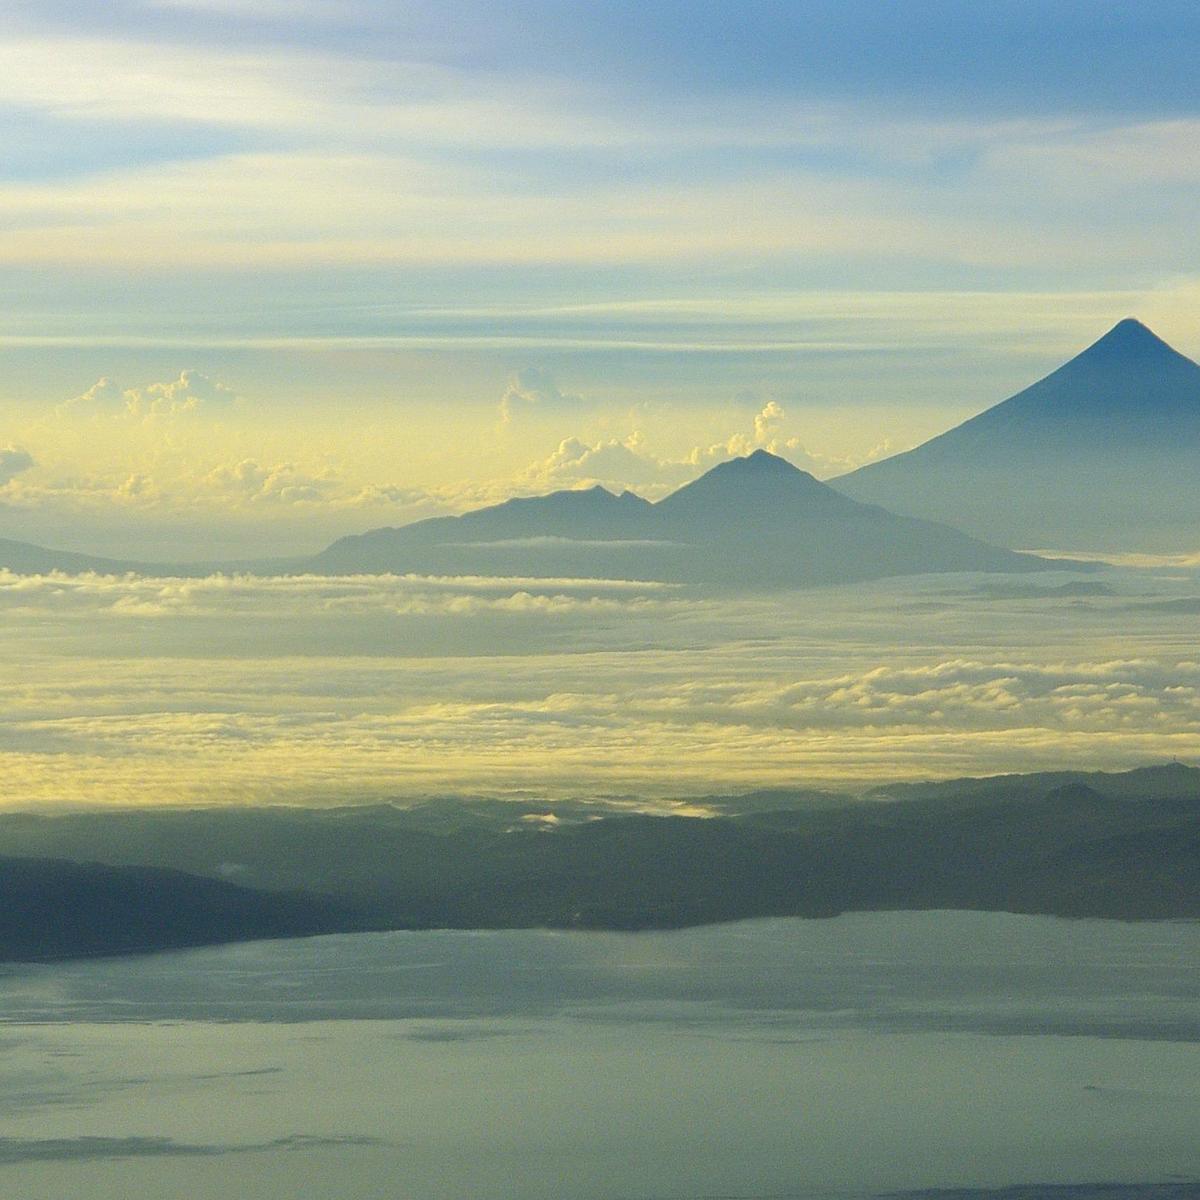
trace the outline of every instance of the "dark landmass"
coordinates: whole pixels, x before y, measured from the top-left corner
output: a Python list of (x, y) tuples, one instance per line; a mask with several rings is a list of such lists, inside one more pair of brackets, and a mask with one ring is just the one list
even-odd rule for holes
[(1200, 1181), (1176, 1181), (1156, 1183), (1031, 1184), (991, 1188), (956, 1188), (882, 1193), (876, 1200), (1196, 1200), (1200, 1195)]
[(1118, 774), (1066, 772), (900, 785), (853, 800), (817, 792), (772, 791), (710, 800), (713, 818), (598, 812), (589, 806), (446, 800), (404, 809), (386, 805), (325, 809), (131, 810), (42, 815), (0, 814), (0, 958), (128, 951), (253, 938), (381, 928), (668, 928), (765, 916), (829, 917), (843, 912), (942, 908), (1122, 919), (1200, 918), (1200, 770), (1175, 764)]
[(295, 937), (360, 928), (369, 917), (348, 905), (324, 897), (257, 890), (202, 876), (151, 866), (116, 866), (56, 859), (0, 857), (0, 961), (25, 961), (128, 953), (257, 939)]
[(673, 583), (723, 591), (751, 592), (836, 584), (915, 574), (961, 572), (1022, 573), (1047, 570), (1090, 569), (1092, 565), (1044, 559), (992, 546), (949, 527), (894, 514), (847, 498), (779, 457), (762, 451), (721, 464), (656, 504), (628, 492), (617, 496), (600, 487), (513, 500), (456, 517), (437, 518), (342, 538), (313, 558), (235, 563), (159, 564), (98, 559), (0, 539), (0, 567), (21, 574), (55, 571), (195, 577), (219, 572), (251, 574), (417, 574), (596, 579), (607, 578)]
[(1166, 553), (1194, 551), (1200, 526), (1200, 490), (1189, 486), (1200, 458), (1200, 365), (1178, 353), (1136, 320), (1127, 319), (1062, 367), (1025, 390), (910, 451), (868, 465), (831, 482), (847, 495), (916, 517), (945, 522), (1002, 545), (1094, 551), (1139, 549)]

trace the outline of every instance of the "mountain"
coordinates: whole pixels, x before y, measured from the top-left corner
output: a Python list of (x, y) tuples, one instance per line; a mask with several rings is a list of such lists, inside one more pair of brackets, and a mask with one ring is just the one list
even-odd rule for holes
[(126, 953), (264, 938), (305, 936), (363, 927), (363, 914), (341, 902), (296, 892), (267, 892), (155, 865), (113, 865), (56, 858), (0, 857), (0, 961), (7, 961)]
[(945, 526), (908, 518), (851, 500), (775, 455), (759, 450), (748, 456), (724, 462), (654, 505), (626, 491), (619, 497), (600, 488), (511, 501), (457, 517), (439, 518), (341, 539), (309, 563), (309, 569), (326, 573), (386, 572), (432, 574), (466, 574), (660, 580), (739, 590), (832, 584), (908, 574), (962, 571), (1016, 572), (1048, 569), (1056, 564), (991, 546)]
[(381, 928), (668, 927), (767, 916), (828, 916), (847, 911), (950, 908), (1128, 919), (1200, 918), (1200, 769), (1175, 764), (1122, 773), (1060, 772), (897, 786), (854, 797), (785, 791), (705, 800), (712, 817), (644, 815), (589, 804), (554, 804), (557, 823), (545, 822), (547, 801), (443, 801), (403, 809), (387, 804), (323, 809), (292, 807), (0, 813), (0, 958), (122, 951), (248, 938)]
[(1108, 550), (1191, 551), (1200, 546), (1200, 489), (1193, 486), (1200, 461), (1200, 365), (1179, 354), (1138, 321), (1127, 318), (1068, 363), (1022, 392), (912, 450), (864, 467), (832, 482), (844, 494), (921, 518), (949, 521), (975, 535), (1013, 547), (1040, 547), (1085, 551)]
[(651, 528), (651, 503), (627, 491), (618, 496), (598, 486), (585, 490), (565, 490), (538, 497), (518, 498), (458, 516), (433, 518), (402, 527), (387, 527), (341, 538), (307, 564), (310, 569), (323, 573), (377, 573), (559, 575), (590, 577), (609, 575), (615, 562), (653, 561), (654, 551), (670, 548), (654, 546)]
[(97, 573), (118, 574), (135, 569), (135, 565), (106, 558), (50, 549), (29, 543), (0, 538), (0, 568), (21, 575), (58, 572), (69, 574)]

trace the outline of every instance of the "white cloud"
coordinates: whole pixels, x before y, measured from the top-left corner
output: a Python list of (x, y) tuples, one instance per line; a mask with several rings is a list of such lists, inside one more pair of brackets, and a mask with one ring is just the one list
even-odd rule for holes
[[(691, 796), (736, 788), (824, 781), (870, 781), (1042, 768), (1131, 766), (1176, 756), (1194, 760), (1200, 740), (1200, 678), (1191, 617), (1133, 613), (1120, 594), (1069, 611), (1059, 601), (981, 601), (925, 580), (720, 603), (689, 598), (684, 591), (617, 582), (374, 577), (145, 579), (0, 576), (0, 745), (11, 795), (24, 805), (45, 801), (333, 800), (460, 791), (566, 796), (625, 791), (654, 796)], [(1172, 582), (1125, 572), (1112, 581), (1127, 594), (1194, 595), (1195, 581)]]
[(59, 413), (67, 416), (110, 415), (134, 418), (156, 417), (225, 408), (233, 404), (237, 398), (234, 392), (222, 383), (194, 370), (183, 370), (176, 380), (152, 383), (142, 388), (125, 388), (108, 377), (103, 377), (84, 392), (59, 406)]
[(202, 483), (220, 493), (233, 496), (252, 504), (261, 503), (322, 503), (328, 500), (340, 482), (334, 472), (327, 470), (318, 474), (308, 473), (291, 463), (281, 463), (266, 467), (251, 458), (233, 464), (219, 466), (203, 478)]
[(719, 463), (763, 449), (787, 459), (800, 468), (823, 478), (840, 474), (888, 452), (888, 443), (882, 443), (861, 459), (810, 451), (798, 437), (784, 437), (787, 413), (777, 400), (770, 399), (754, 414), (749, 431), (734, 433), (719, 442), (695, 447), (682, 459), (658, 458), (647, 449), (644, 435), (638, 430), (623, 439), (612, 439), (591, 443), (574, 436), (564, 439), (550, 456), (531, 465), (518, 482), (521, 489), (560, 487), (600, 484), (616, 491), (630, 489), (653, 499), (688, 482)]
[(201, 407), (228, 406), (236, 400), (236, 395), (231, 389), (201, 373), (193, 370), (184, 370), (175, 381), (151, 384), (138, 395), (137, 410), (146, 413), (170, 413), (195, 411)]
[(642, 434), (636, 432), (623, 440), (616, 439), (590, 444), (574, 437), (565, 439), (547, 459), (532, 465), (526, 475), (526, 482), (540, 487), (571, 486), (582, 483), (602, 483), (619, 490), (641, 488), (653, 493), (667, 486), (679, 486), (697, 475), (694, 464), (657, 459), (644, 451)]

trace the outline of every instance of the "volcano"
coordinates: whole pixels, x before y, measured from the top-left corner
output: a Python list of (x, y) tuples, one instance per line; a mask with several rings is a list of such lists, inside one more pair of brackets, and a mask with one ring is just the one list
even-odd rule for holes
[(948, 522), (979, 537), (1008, 546), (1088, 551), (1192, 551), (1200, 545), (1200, 365), (1180, 354), (1135, 319), (1126, 319), (1065, 365), (1018, 394), (908, 452), (869, 465), (831, 482), (843, 494), (915, 517)]

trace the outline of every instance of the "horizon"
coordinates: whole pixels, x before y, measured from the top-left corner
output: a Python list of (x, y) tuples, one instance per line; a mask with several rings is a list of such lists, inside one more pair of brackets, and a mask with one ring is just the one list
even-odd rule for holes
[(1152, 17), (1115, 5), (884, 6), (865, 0), (792, 6), (765, 0), (744, 6), (613, 3), (585, 16), (568, 0), (460, 4), (246, 0), (124, 0), (14, 4), (0, 47), (0, 115), (10, 148), (0, 179), (7, 222), (0, 263), (12, 299), (0, 324), (0, 536), (116, 558), (211, 560), (314, 553), (339, 536), (594, 480), (657, 498), (723, 458), (770, 445), (823, 480), (915, 446), (1030, 385), (1131, 312), (1190, 357), (1200, 356), (1200, 267), (1192, 250), (1197, 102), (1187, 80), (1200, 17), (1184, 3), (1157, 3)]
[[(926, 442), (903, 448), (889, 447), (861, 462), (842, 461), (831, 473), (795, 440), (782, 437), (783, 410), (771, 401), (755, 418), (753, 435), (734, 435), (727, 442), (693, 450), (685, 460), (659, 461), (644, 453), (640, 438), (588, 447), (576, 442), (579, 455), (566, 454), (567, 442), (562, 443), (555, 455), (574, 471), (554, 487), (552, 475), (528, 469), (523, 480), (459, 482), (458, 492), (443, 493), (433, 512), (416, 512), (392, 525), (352, 526), (349, 515), (333, 525), (326, 540), (318, 544), (226, 554), (196, 552), (178, 557), (142, 552), (136, 531), (117, 533), (111, 548), (96, 550), (92, 530), (49, 544), (14, 535), (29, 515), (20, 492), (39, 461), (22, 445), (0, 449), (0, 524), (8, 510), (11, 524), (0, 526), (0, 539), (122, 562), (186, 566), (225, 563), (302, 560), (344, 537), (387, 528), (403, 528), (434, 517), (455, 516), (505, 504), (510, 499), (548, 497), (566, 492), (602, 490), (617, 497), (629, 494), (656, 504), (725, 463), (751, 460), (764, 455), (785, 462), (801, 473), (837, 489), (841, 480), (874, 464), (901, 457)], [(214, 397), (231, 407), (234, 395), (220, 396), (224, 385), (206, 379), (199, 391), (209, 393), (198, 399), (192, 395), (187, 371), (176, 383), (155, 385), (148, 391), (159, 396), (148, 403), (141, 391), (117, 391), (119, 417), (153, 418), (192, 416)], [(1126, 316), (1045, 375), (1016, 391), (1015, 396), (1073, 364), (1123, 339), (1123, 330), (1146, 335), (1137, 342), (1179, 357), (1179, 352), (1137, 317)], [(320, 505), (329, 499), (316, 488), (290, 480), (290, 466), (268, 475), (254, 464), (249, 465), (251, 487), (278, 487), (280, 500), (289, 492), (299, 493), (298, 502)], [(933, 431), (928, 440), (934, 440), (1013, 398), (1002, 397), (946, 429)], [(1084, 546), (1042, 546), (1042, 550), (1063, 555), (1100, 552)], [(271, 536), (261, 522), (244, 530), (251, 537)], [(637, 478), (648, 469), (660, 476), (655, 482)], [(92, 391), (108, 385), (104, 379)], [(166, 407), (155, 407), (166, 397)], [(11, 493), (6, 506), (3, 492)]]

